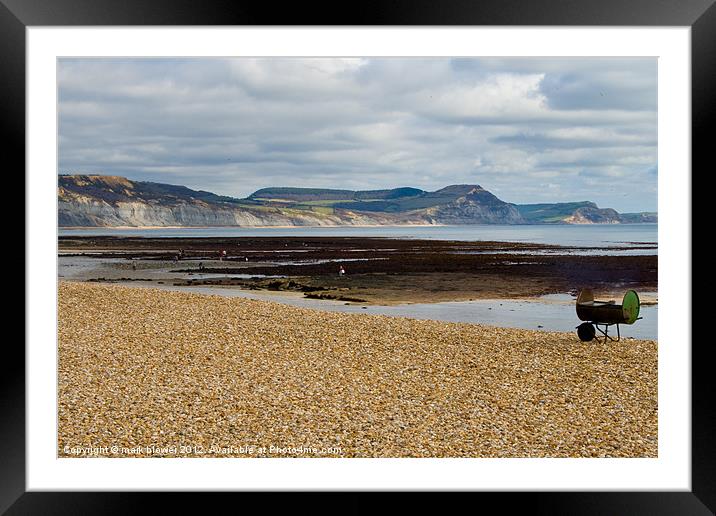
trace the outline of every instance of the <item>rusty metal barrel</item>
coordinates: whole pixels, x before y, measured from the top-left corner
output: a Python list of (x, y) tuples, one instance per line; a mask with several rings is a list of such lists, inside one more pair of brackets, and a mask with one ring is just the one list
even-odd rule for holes
[(578, 318), (583, 321), (587, 321), (602, 324), (632, 324), (638, 319), (640, 306), (640, 302), (637, 293), (633, 290), (629, 290), (625, 293), (621, 306), (612, 301), (598, 301), (594, 299), (593, 292), (589, 289), (583, 289), (579, 294), (576, 305), (576, 310)]

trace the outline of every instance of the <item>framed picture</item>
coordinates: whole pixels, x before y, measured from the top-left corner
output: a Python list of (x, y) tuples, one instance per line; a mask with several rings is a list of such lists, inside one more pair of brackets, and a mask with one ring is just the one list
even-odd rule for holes
[[(569, 2), (395, 3), (372, 5), (351, 18), (328, 9), (289, 7), (279, 13), (218, 1), (199, 7), (188, 2), (3, 1), (1, 9), (4, 141), (27, 176), (26, 351), (17, 351), (5, 379), (0, 509), (12, 514), (134, 510), (141, 494), (88, 494), (80, 491), (384, 491), (475, 491), (508, 506), (516, 501), (544, 514), (708, 514), (716, 507), (706, 351), (691, 341), (691, 167), (705, 167), (706, 130), (712, 120), (716, 10), (711, 1), (658, 4)], [(416, 314), (371, 306), (374, 299), (402, 302), (480, 302), (478, 290), (496, 295), (485, 282), (466, 286), (474, 267), (510, 268), (494, 288), (504, 298), (547, 293), (534, 256), (546, 256), (565, 279), (562, 290), (589, 282), (587, 263), (608, 282), (657, 294), (656, 245), (636, 229), (599, 262), (582, 243), (588, 224), (648, 222), (655, 211), (658, 182), (658, 243), (659, 324), (647, 297), (627, 293), (621, 304), (596, 301), (590, 291), (572, 292), (579, 320), (566, 322), (574, 342), (563, 348), (557, 336), (549, 352), (524, 340), (564, 332), (567, 326), (540, 327), (528, 336), (505, 328), (478, 334), (517, 345), (519, 359), (484, 350), (497, 361), (489, 368), (469, 360), (475, 350), (464, 343), (477, 334), (456, 311), (402, 327), (378, 316)], [(264, 339), (284, 345), (258, 349), (244, 373), (222, 353), (237, 343), (225, 339), (224, 301), (174, 306), (161, 312), (165, 293), (148, 300), (110, 283), (140, 281), (137, 268), (155, 273), (154, 291), (171, 290), (159, 273), (184, 274), (182, 287), (211, 288), (218, 280), (254, 290), (292, 290), (341, 311), (292, 335), (287, 323), (314, 306), (300, 304), (281, 315), (262, 301), (241, 309), (254, 345)], [(531, 227), (529, 235), (487, 238), (497, 249), (485, 251), (459, 230), (436, 240), (460, 244), (450, 251), (450, 273), (426, 288), (425, 265), (439, 275), (446, 243), (407, 246), (382, 227), (411, 225), (410, 242), (429, 242), (431, 227), (462, 227), (468, 214), (480, 223)], [(142, 187), (152, 206), (187, 194), (195, 207), (213, 205), (209, 224), (184, 204), (146, 215), (147, 206), (109, 213), (85, 208), (89, 194), (121, 197)], [(524, 396), (475, 396), (474, 388), (505, 390), (519, 370), (541, 387), (550, 353), (564, 360), (549, 367), (563, 374), (546, 382), (561, 394), (543, 393), (528, 401), (530, 422), (501, 417), (523, 408)], [(296, 250), (265, 227), (285, 225), (373, 227), (333, 248), (321, 231), (305, 230)], [(218, 230), (208, 246), (171, 233), (173, 225), (223, 227), (227, 216), (255, 228), (233, 241)], [(102, 253), (115, 270), (77, 285), (62, 278), (89, 253)], [(286, 429), (302, 415), (316, 423), (316, 400), (330, 407), (324, 428), (343, 428), (341, 437), (311, 426), (309, 452), (292, 446), (306, 437)], [(185, 434), (174, 418), (201, 418), (208, 399), (200, 386), (210, 385), (217, 406), (207, 413), (206, 435), (234, 435), (232, 442)], [(275, 420), (294, 441), (246, 440), (247, 427), (262, 437), (268, 409), (290, 407)], [(453, 385), (452, 398), (470, 401), (470, 409), (419, 409), (410, 403), (439, 404), (423, 388), (432, 380), (434, 392)], [(328, 354), (317, 363), (274, 355), (312, 339)], [(131, 250), (87, 226), (133, 226), (123, 235), (149, 237)], [(580, 406), (562, 427), (536, 421), (543, 405)], [(453, 358), (435, 353), (435, 377), (415, 371), (430, 366), (429, 342), (420, 332), (444, 335)], [(358, 283), (353, 272), (392, 274), (406, 263), (402, 285)], [(346, 375), (369, 373), (402, 381), (383, 404), (375, 376), (345, 382)], [(125, 349), (113, 336), (130, 331), (152, 336), (145, 345)], [(182, 318), (178, 327), (136, 316), (141, 307)], [(131, 386), (159, 385), (172, 370), (183, 382), (157, 395)], [(298, 274), (297, 253), (310, 253), (317, 278)], [(399, 346), (384, 355), (354, 350), (371, 342)], [(279, 156), (289, 174), (264, 164), (261, 153)], [(239, 402), (228, 385), (236, 380), (253, 400)], [(243, 85), (226, 96), (222, 75), (228, 73)], [(181, 410), (134, 410), (141, 397), (149, 407), (181, 405)], [(127, 307), (130, 320), (118, 330), (115, 306)], [(535, 227), (561, 236), (535, 244)], [(633, 343), (614, 332), (636, 322)], [(605, 442), (584, 421), (595, 413)], [(520, 166), (532, 171), (516, 180), (503, 177)], [(229, 111), (243, 124), (223, 132)], [(217, 99), (208, 110), (194, 100), (207, 94)], [(367, 418), (364, 403), (375, 405), (381, 421)], [(159, 110), (155, 101), (173, 96), (172, 110)], [(296, 398), (286, 405), (269, 398), (279, 392)], [(117, 384), (110, 375), (131, 373), (135, 380)], [(384, 123), (397, 112), (411, 114), (399, 124)], [(137, 178), (126, 171), (155, 159)], [(616, 402), (604, 396), (610, 388), (624, 389)], [(471, 183), (470, 178), (491, 177), (490, 188)], [(360, 509), (364, 495), (351, 495), (351, 510)], [(131, 420), (134, 433), (129, 437), (117, 427)], [(182, 346), (182, 360), (171, 357), (171, 346)], [(324, 323), (336, 338), (313, 332)], [(360, 165), (371, 160), (382, 167), (378, 173)], [(618, 379), (600, 392), (588, 386)], [(467, 379), (469, 361), (482, 372)], [(233, 401), (229, 413), (219, 406), (224, 397)], [(98, 162), (110, 180), (93, 175)], [(266, 369), (270, 381), (247, 372)], [(595, 373), (568, 383), (585, 368)], [(175, 252), (173, 236), (187, 239)], [(156, 219), (165, 233), (150, 233)], [(463, 289), (450, 282), (457, 270)], [(508, 313), (493, 324), (507, 327)], [(216, 431), (216, 413), (227, 416)], [(205, 167), (200, 179), (187, 171)], [(276, 381), (291, 387), (271, 392)], [(210, 345), (188, 349), (197, 339)], [(348, 383), (351, 394), (335, 396)], [(360, 330), (341, 334), (355, 322)], [(234, 187), (237, 169), (244, 184)]]

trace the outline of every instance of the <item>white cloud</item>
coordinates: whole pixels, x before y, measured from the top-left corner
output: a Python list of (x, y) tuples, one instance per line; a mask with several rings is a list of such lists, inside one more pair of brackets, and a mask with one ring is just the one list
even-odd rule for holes
[[(628, 178), (627, 188), (634, 188), (627, 205), (621, 192), (600, 197), (624, 211), (656, 209), (656, 61), (652, 59), (546, 59), (348, 58), (258, 58), (142, 59), (60, 59), (58, 67), (59, 89), (59, 171), (126, 175), (132, 179), (182, 184), (227, 195), (244, 196), (263, 186), (337, 186), (366, 189), (402, 186), (436, 189), (453, 183), (478, 183), (512, 202), (586, 199), (596, 177)], [(559, 189), (544, 187), (547, 180)]]

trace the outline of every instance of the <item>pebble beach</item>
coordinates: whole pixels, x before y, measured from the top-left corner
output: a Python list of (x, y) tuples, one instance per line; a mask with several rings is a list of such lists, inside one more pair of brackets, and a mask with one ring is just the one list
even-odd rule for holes
[(657, 341), (627, 339), (605, 343), (581, 343), (575, 333), (558, 333), (373, 315), (329, 312), (290, 306), (276, 302), (121, 286), (60, 281), (58, 293), (58, 456), (65, 457), (657, 457)]

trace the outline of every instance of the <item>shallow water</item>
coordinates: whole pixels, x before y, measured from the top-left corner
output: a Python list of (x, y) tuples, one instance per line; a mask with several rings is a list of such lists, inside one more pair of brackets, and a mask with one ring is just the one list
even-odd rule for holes
[[(454, 322), (472, 323), (535, 330), (572, 332), (580, 322), (576, 315), (573, 295), (565, 294), (552, 294), (537, 300), (479, 300), (456, 302), (401, 304), (390, 306), (347, 304), (342, 301), (308, 299), (299, 294), (241, 290), (233, 287), (194, 286), (182, 287), (167, 285), (141, 285), (141, 286), (188, 292), (274, 301), (304, 308), (350, 313), (375, 314)], [(643, 339), (657, 339), (658, 321), (658, 307), (655, 305), (641, 306), (640, 315), (642, 319), (631, 325), (620, 326), (622, 336)], [(610, 327), (610, 334), (616, 332), (616, 327)]]
[[(256, 274), (240, 274), (188, 273), (171, 273), (178, 265), (172, 262), (152, 261), (139, 261), (139, 271), (132, 271), (132, 261), (120, 258), (104, 258), (100, 259), (83, 256), (59, 256), (58, 261), (58, 277), (62, 279), (79, 280), (94, 278), (118, 279), (139, 276), (152, 280), (148, 282), (122, 282), (129, 286), (154, 288), (275, 301), (306, 308), (353, 313), (365, 313), (457, 322), (477, 323), (499, 326), (550, 331), (573, 331), (580, 322), (576, 316), (573, 296), (567, 293), (546, 295), (537, 300), (481, 300), (453, 302), (403, 304), (390, 306), (347, 304), (343, 301), (309, 299), (298, 293), (245, 290), (230, 286), (175, 286), (171, 284), (174, 280), (190, 279), (270, 277)], [(658, 319), (658, 309), (656, 305), (642, 306), (640, 315), (644, 318), (631, 326), (622, 326), (622, 335), (635, 338), (657, 339)], [(655, 298), (656, 293), (643, 293)], [(205, 265), (210, 266), (213, 262), (207, 261)], [(164, 280), (164, 285), (156, 283)]]

